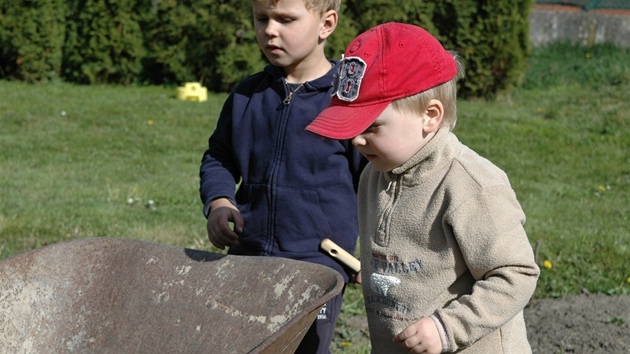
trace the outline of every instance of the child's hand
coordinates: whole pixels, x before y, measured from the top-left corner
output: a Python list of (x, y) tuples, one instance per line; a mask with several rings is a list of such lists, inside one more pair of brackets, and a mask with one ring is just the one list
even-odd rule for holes
[[(230, 247), (235, 246), (239, 244), (238, 237), (239, 239), (238, 233), (241, 233), (243, 228), (243, 221), (239, 211), (228, 199), (217, 199), (211, 203), (211, 211), (208, 216), (207, 223), (207, 227), (208, 237), (211, 243), (216, 247), (222, 250), (227, 246)], [(229, 222), (234, 222), (234, 231), (230, 227)]]
[(442, 352), (442, 342), (437, 328), (433, 320), (428, 317), (423, 317), (417, 322), (411, 325), (398, 335), (394, 336), (393, 340), (395, 343), (399, 343), (404, 347), (410, 349), (410, 353), (438, 354)]

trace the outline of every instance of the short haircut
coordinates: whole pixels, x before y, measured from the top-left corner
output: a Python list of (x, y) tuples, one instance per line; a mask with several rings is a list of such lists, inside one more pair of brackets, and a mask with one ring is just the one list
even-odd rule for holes
[(453, 56), (457, 65), (457, 75), (452, 79), (447, 82), (421, 92), (417, 94), (399, 99), (392, 102), (392, 108), (398, 111), (402, 111), (414, 113), (424, 112), (432, 98), (438, 100), (444, 105), (444, 117), (441, 126), (447, 126), (452, 131), (456, 125), (457, 117), (457, 81), (464, 76), (464, 64), (461, 58), (454, 52), (450, 52)]
[[(340, 12), (341, 0), (303, 0), (306, 9), (311, 10), (321, 15), (332, 9), (337, 12)], [(254, 3), (261, 4), (277, 4), (280, 0), (253, 0)]]

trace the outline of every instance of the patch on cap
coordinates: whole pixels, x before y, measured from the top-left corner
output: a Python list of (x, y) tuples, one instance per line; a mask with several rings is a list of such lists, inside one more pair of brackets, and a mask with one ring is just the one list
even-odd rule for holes
[(335, 95), (342, 101), (351, 102), (358, 99), (361, 83), (367, 69), (367, 65), (364, 60), (359, 57), (347, 57), (342, 60), (335, 86), (333, 95)]

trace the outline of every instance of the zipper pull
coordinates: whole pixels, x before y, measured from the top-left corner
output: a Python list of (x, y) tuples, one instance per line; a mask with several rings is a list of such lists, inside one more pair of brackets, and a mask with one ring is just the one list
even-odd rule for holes
[(283, 105), (285, 106), (290, 105), (293, 94), (295, 93), (303, 87), (303, 84), (300, 84), (297, 88), (292, 91), (291, 92), (289, 84), (285, 82), (286, 83), (287, 91), (289, 92), (287, 96), (283, 101)]

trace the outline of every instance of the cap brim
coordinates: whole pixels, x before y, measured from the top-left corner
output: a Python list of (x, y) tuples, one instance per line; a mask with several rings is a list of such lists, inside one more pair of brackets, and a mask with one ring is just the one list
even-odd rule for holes
[(341, 140), (350, 139), (355, 137), (367, 129), (385, 109), (391, 102), (381, 102), (376, 104), (363, 106), (339, 105), (333, 104), (320, 113), (305, 129), (325, 137)]

